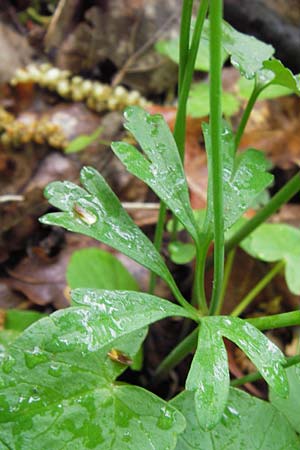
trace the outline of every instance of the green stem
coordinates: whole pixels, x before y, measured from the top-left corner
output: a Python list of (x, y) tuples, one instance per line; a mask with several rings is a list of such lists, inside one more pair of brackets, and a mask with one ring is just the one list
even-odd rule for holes
[(205, 264), (207, 252), (210, 244), (210, 240), (207, 240), (200, 245), (198, 243), (196, 246), (196, 264), (193, 293), (194, 292), (195, 303), (197, 302), (199, 309), (203, 314), (207, 314), (208, 312), (205, 289)]
[(180, 42), (179, 47), (179, 61), (178, 84), (178, 95), (180, 98), (180, 93), (182, 89), (182, 85), (186, 68), (189, 52), (190, 33), (192, 12), (193, 0), (183, 0), (181, 14)]
[(232, 311), (231, 316), (237, 317), (241, 314), (254, 299), (265, 287), (282, 269), (284, 267), (285, 263), (284, 261), (279, 261), (256, 285), (241, 301), (237, 307)]
[(300, 173), (298, 172), (285, 186), (274, 195), (267, 205), (263, 208), (236, 233), (227, 241), (225, 245), (225, 249), (227, 252), (231, 250), (235, 247), (245, 238), (260, 225), (264, 222), (273, 214), (284, 204), (288, 202), (300, 189)]
[(195, 349), (197, 341), (198, 333), (198, 327), (190, 333), (185, 339), (178, 344), (161, 363), (156, 370), (154, 376), (155, 380), (162, 380), (169, 373), (171, 369), (178, 365), (187, 355)]
[(217, 309), (216, 312), (217, 315), (221, 313), (222, 308), (229, 280), (232, 269), (233, 264), (236, 251), (233, 248), (228, 254), (226, 261), (224, 275), (223, 283), (222, 287), (221, 298)]
[[(193, 76), (195, 63), (199, 46), (202, 30), (208, 7), (208, 0), (202, 0), (198, 11), (193, 34), (191, 46), (190, 48), (182, 81), (179, 85), (180, 88), (179, 93), (179, 99), (178, 106), (174, 128), (174, 138), (176, 142), (180, 156), (182, 161), (184, 161), (186, 126), (186, 114), (187, 102), (191, 84)], [(176, 217), (174, 217), (172, 234), (174, 240), (176, 237), (178, 221)]]
[[(243, 385), (247, 383), (256, 381), (264, 377), (258, 372), (255, 372), (234, 380), (230, 383), (232, 387), (235, 387)], [(284, 362), (282, 367), (286, 368), (290, 367), (299, 363), (300, 363), (300, 355), (297, 355), (292, 357), (286, 358), (285, 364)]]
[(259, 317), (246, 320), (253, 325), (260, 330), (264, 330), (294, 326), (300, 326), (300, 311), (296, 310), (291, 312), (278, 314), (264, 317)]
[(239, 125), (236, 133), (235, 142), (235, 149), (237, 150), (239, 146), (240, 142), (241, 139), (245, 129), (252, 110), (257, 99), (262, 90), (262, 88), (257, 86), (256, 83), (244, 111)]
[(196, 321), (198, 323), (202, 314), (201, 312), (196, 310), (183, 296), (180, 291), (177, 285), (172, 277), (170, 277), (171, 281), (168, 284), (175, 297), (180, 305), (190, 313), (190, 317), (191, 319)]
[(184, 160), (184, 146), (186, 130), (186, 107), (191, 84), (193, 76), (195, 63), (197, 55), (203, 25), (208, 9), (208, 0), (202, 0), (198, 11), (193, 34), (192, 41), (185, 67), (184, 74), (180, 88), (178, 107), (174, 129), (174, 136), (182, 161)]
[[(166, 214), (166, 206), (162, 201), (160, 204), (159, 214), (154, 237), (154, 244), (155, 248), (159, 251), (162, 245), (163, 231)], [(155, 288), (157, 275), (153, 272), (150, 273), (150, 278), (148, 292), (153, 295)]]
[(210, 126), (212, 171), (209, 175), (212, 179), (212, 189), (214, 222), (214, 273), (212, 297), (210, 307), (210, 314), (214, 315), (218, 307), (222, 288), (224, 265), (224, 225), (223, 202), (223, 178), (222, 143), (222, 107), (221, 103), (222, 85), (222, 59), (221, 50), (222, 28), (222, 8), (223, 4), (222, 0), (211, 0), (210, 5), (210, 103)]

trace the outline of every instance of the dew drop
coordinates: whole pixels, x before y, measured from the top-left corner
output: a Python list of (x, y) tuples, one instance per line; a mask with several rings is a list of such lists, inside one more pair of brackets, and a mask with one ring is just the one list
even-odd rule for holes
[(163, 407), (162, 407), (160, 411), (160, 415), (157, 421), (157, 426), (161, 429), (163, 430), (167, 430), (171, 428), (173, 424), (173, 415), (170, 409), (165, 406)]
[(38, 347), (36, 347), (31, 351), (24, 351), (25, 363), (27, 367), (27, 368), (32, 369), (38, 365), (46, 362), (49, 361), (49, 357), (46, 353), (41, 351)]
[(63, 369), (61, 365), (52, 364), (49, 368), (48, 373), (51, 376), (59, 378), (62, 374)]
[(15, 360), (12, 356), (8, 355), (4, 360), (2, 364), (2, 369), (5, 374), (7, 374), (11, 373), (12, 370), (14, 365), (15, 365)]

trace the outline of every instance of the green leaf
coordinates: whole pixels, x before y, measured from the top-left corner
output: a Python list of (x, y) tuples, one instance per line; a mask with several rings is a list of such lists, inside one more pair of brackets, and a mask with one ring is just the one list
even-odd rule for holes
[[(253, 203), (256, 198), (261, 194), (264, 189), (272, 183), (274, 176), (266, 172), (268, 165), (263, 153), (253, 149), (249, 149), (235, 157), (235, 153), (234, 136), (229, 126), (225, 122), (222, 134), (223, 158), (224, 203), (224, 224), (225, 230), (229, 229), (247, 210)], [(209, 131), (209, 126), (203, 123), (203, 129), (208, 157), (208, 164), (211, 165), (211, 149)], [(212, 223), (212, 203), (208, 200), (208, 215), (210, 223)], [(209, 183), (208, 190), (208, 199), (211, 197), (211, 191), (212, 187)]]
[(282, 450), (297, 450), (300, 446), (300, 441), (298, 437), (283, 415), (279, 412), (270, 404), (264, 401), (258, 399), (240, 390), (231, 388), (228, 402), (221, 421), (212, 431), (204, 431), (199, 428), (193, 400), (193, 393), (185, 391), (172, 400), (170, 403), (183, 413), (187, 422), (187, 426), (185, 430), (179, 437), (176, 450)]
[[(258, 100), (279, 98), (279, 97), (291, 95), (292, 91), (288, 88), (280, 85), (270, 84), (263, 89), (259, 95)], [(238, 88), (239, 96), (247, 100), (249, 99), (253, 91), (255, 83), (254, 79), (249, 80), (243, 77), (241, 77), (238, 82)]]
[(285, 371), (282, 365), (286, 360), (280, 349), (261, 332), (249, 323), (242, 319), (236, 317), (226, 316), (208, 318), (204, 320), (209, 320), (211, 326), (214, 326), (215, 331), (235, 343), (248, 357), (255, 365), (265, 380), (279, 395), (283, 397), (288, 395), (288, 383)]
[[(159, 398), (141, 388), (115, 382), (114, 379), (124, 371), (125, 366), (111, 359), (108, 355), (114, 348), (131, 358), (136, 354), (146, 333), (141, 329), (153, 320), (163, 318), (180, 310), (167, 301), (151, 299), (141, 299), (136, 309), (143, 306), (144, 314), (139, 313), (139, 321), (131, 312), (131, 301), (127, 302), (127, 314), (124, 298), (119, 299), (117, 292), (112, 302), (108, 292), (102, 302), (94, 291), (91, 296), (98, 302), (96, 307), (73, 307), (56, 312), (49, 317), (38, 321), (25, 331), (12, 345), (1, 367), (0, 418), (0, 440), (7, 448), (30, 448), (30, 450), (83, 448), (108, 449), (174, 449), (176, 442), (176, 435), (184, 429), (184, 420), (180, 413)], [(84, 296), (83, 302), (88, 303), (89, 291), (81, 290), (74, 293), (77, 299), (81, 292)], [(133, 340), (132, 331), (140, 331)], [(128, 292), (126, 297), (130, 298), (132, 293)]]
[[(12, 330), (1, 330), (0, 335), (0, 365), (6, 353), (6, 352), (11, 344), (12, 344), (19, 335), (20, 334), (18, 331)], [(0, 387), (1, 385), (1, 380), (0, 382)]]
[(169, 244), (168, 249), (170, 254), (170, 258), (174, 263), (179, 264), (185, 264), (191, 261), (195, 258), (196, 251), (195, 249), (195, 245), (191, 243), (185, 243), (178, 241), (174, 241)]
[(212, 429), (220, 420), (226, 405), (229, 392), (229, 376), (227, 356), (226, 350), (221, 336), (214, 327), (211, 327), (209, 321), (203, 321), (201, 324), (198, 339), (198, 344), (186, 382), (186, 389), (195, 392), (195, 408), (199, 423), (202, 429), (207, 430)]
[(287, 284), (292, 293), (296, 295), (300, 295), (300, 280), (299, 276), (300, 254), (300, 230), (289, 225), (283, 224), (263, 224), (251, 233), (240, 245), (243, 249), (245, 251), (255, 258), (268, 262), (273, 262), (283, 260), (285, 261), (285, 276)]
[[(84, 248), (73, 253), (67, 268), (66, 275), (67, 281), (71, 289), (82, 288), (108, 289), (140, 290), (136, 281), (123, 265), (115, 256), (108, 252), (97, 248)], [(141, 370), (143, 362), (143, 348), (141, 347), (139, 352), (134, 358), (131, 367), (134, 370)]]
[(78, 152), (84, 149), (90, 145), (95, 141), (96, 141), (101, 134), (103, 130), (103, 127), (98, 127), (92, 134), (88, 135), (82, 135), (77, 137), (70, 142), (64, 151), (68, 154)]
[(288, 397), (284, 399), (280, 397), (271, 389), (269, 392), (271, 402), (274, 407), (283, 414), (284, 414), (296, 432), (300, 433), (300, 417), (299, 413), (300, 409), (300, 365), (292, 367), (286, 369), (287, 376), (289, 381), (290, 391)]
[(261, 374), (270, 386), (281, 396), (286, 396), (288, 392), (288, 383), (284, 369), (282, 365), (285, 361), (283, 353), (262, 333), (249, 323), (242, 319), (229, 316), (202, 317), (197, 349), (187, 378), (186, 389), (196, 391), (195, 396), (196, 409), (199, 423), (203, 429), (210, 429), (217, 424), (225, 408), (229, 385), (229, 371), (227, 358), (222, 338), (225, 337), (239, 346), (256, 366)]
[[(187, 105), (187, 113), (192, 117), (201, 117), (208, 116), (210, 111), (209, 96), (209, 84), (205, 82), (194, 84), (192, 85)], [(237, 97), (227, 92), (222, 92), (222, 106), (223, 114), (230, 117), (235, 114), (239, 111), (240, 103)]]
[(172, 211), (175, 215), (183, 224), (192, 236), (194, 240), (198, 240), (198, 230), (190, 203), (188, 189), (183, 167), (174, 138), (167, 124), (161, 115), (150, 115), (142, 109), (135, 106), (126, 108), (124, 116), (126, 120), (125, 128), (131, 132), (145, 153), (145, 156), (133, 146), (124, 142), (113, 143), (112, 148), (114, 152), (130, 172), (145, 182), (160, 198)]
[(271, 57), (274, 53), (274, 48), (270, 45), (266, 44), (252, 36), (241, 33), (234, 29), (231, 25), (224, 21), (223, 20), (222, 34), (223, 32), (222, 43), (223, 47), (230, 56), (230, 59), (233, 66), (240, 71), (241, 75), (249, 79), (254, 78), (257, 71), (263, 67), (263, 63)]
[(0, 331), (0, 363), (5, 355), (5, 352), (19, 335), (21, 331), (25, 330), (29, 326), (33, 323), (41, 318), (46, 316), (46, 314), (43, 314), (36, 311), (12, 309), (3, 310), (5, 319), (4, 320), (4, 329)]
[(289, 89), (294, 93), (300, 95), (300, 85), (298, 80), (289, 69), (284, 66), (280, 61), (274, 58), (274, 59), (264, 62), (263, 66), (265, 70), (260, 71), (257, 76), (258, 76), (257, 83), (258, 81), (259, 86), (270, 85), (279, 85), (285, 87)]
[(107, 314), (107, 319), (109, 322), (109, 327), (114, 327), (110, 320), (115, 321), (118, 327), (124, 328), (128, 332), (128, 326), (132, 326), (133, 330), (139, 328), (168, 316), (179, 316), (191, 318), (191, 316), (185, 309), (159, 297), (154, 296), (149, 294), (132, 291), (127, 291), (88, 289), (75, 289), (71, 293), (73, 304), (77, 306), (87, 306)]
[(24, 330), (33, 323), (38, 320), (46, 316), (47, 315), (36, 311), (25, 310), (13, 309), (9, 309), (5, 311), (5, 317), (4, 328), (7, 330), (12, 330), (20, 332)]
[(119, 201), (102, 176), (94, 169), (90, 167), (84, 167), (81, 172), (81, 181), (86, 190), (81, 188), (70, 182), (53, 182), (46, 187), (45, 196), (52, 205), (62, 210), (63, 212), (47, 214), (39, 220), (44, 224), (61, 226), (71, 231), (80, 233), (94, 238), (120, 251), (155, 273), (168, 283), (172, 283), (172, 278), (162, 258), (148, 238), (140, 230), (122, 207)]
[[(177, 64), (179, 64), (179, 38), (168, 40), (161, 40), (156, 43), (155, 47), (158, 52), (166, 56), (170, 59)], [(195, 64), (195, 70), (209, 72), (209, 44), (208, 40), (204, 39), (200, 39), (200, 41), (196, 59)], [(228, 56), (226, 51), (222, 48), (222, 62), (224, 63)]]
[[(239, 32), (223, 20), (222, 31), (222, 44), (223, 62), (227, 59), (227, 55), (230, 55), (232, 65), (239, 70), (242, 75), (249, 79), (254, 78), (257, 71), (263, 68), (264, 61), (269, 60), (274, 53), (274, 48), (270, 45), (266, 44), (252, 36), (245, 34)], [(200, 42), (195, 68), (199, 70), (209, 71), (209, 21), (205, 20)], [(178, 64), (179, 62), (179, 38), (169, 41), (161, 41), (156, 44), (156, 49), (161, 53), (167, 56)]]
[(76, 251), (72, 255), (68, 265), (66, 275), (67, 281), (71, 289), (80, 288), (116, 289), (139, 290), (138, 284), (134, 278), (117, 258), (109, 252), (96, 248), (87, 248)]

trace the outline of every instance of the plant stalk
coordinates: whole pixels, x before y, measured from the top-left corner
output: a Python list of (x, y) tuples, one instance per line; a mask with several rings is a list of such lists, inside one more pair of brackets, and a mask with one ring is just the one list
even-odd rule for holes
[(235, 150), (237, 151), (238, 148), (249, 118), (256, 101), (258, 97), (262, 90), (262, 88), (257, 86), (256, 83), (244, 111), (240, 122), (236, 133), (235, 142)]
[[(166, 205), (162, 202), (160, 202), (160, 205), (158, 219), (155, 231), (154, 240), (153, 244), (158, 251), (160, 250), (162, 243), (164, 225), (166, 214)], [(157, 275), (153, 272), (151, 270), (150, 275), (149, 286), (148, 291), (151, 295), (154, 293)]]
[(207, 239), (205, 243), (204, 241), (200, 247), (198, 243), (196, 246), (196, 263), (194, 283), (193, 292), (194, 293), (193, 298), (193, 304), (197, 303), (200, 311), (204, 314), (208, 314), (208, 309), (205, 290), (205, 262), (208, 249), (211, 241)]
[(294, 326), (300, 326), (300, 311), (295, 311), (262, 317), (247, 319), (248, 322), (253, 325), (260, 330), (264, 330)]
[(255, 286), (241, 301), (235, 309), (231, 312), (231, 316), (237, 317), (241, 314), (254, 299), (266, 286), (283, 268), (285, 264), (285, 262), (283, 261), (279, 261)]
[[(230, 383), (232, 387), (235, 387), (243, 385), (247, 383), (256, 381), (264, 377), (258, 372), (255, 372), (234, 380)], [(284, 364), (283, 365), (284, 368), (287, 368), (297, 364), (300, 363), (300, 355), (296, 355), (296, 356), (286, 358), (286, 360)]]
[(223, 282), (221, 295), (221, 299), (218, 305), (218, 307), (216, 311), (216, 313), (218, 316), (221, 312), (226, 292), (230, 276), (232, 269), (233, 264), (236, 251), (233, 248), (228, 254), (225, 265), (224, 276)]
[(223, 281), (224, 261), (224, 235), (223, 190), (223, 169), (222, 146), (222, 106), (221, 102), (222, 86), (222, 55), (221, 51), (222, 29), (222, 16), (223, 4), (222, 0), (211, 0), (210, 5), (210, 126), (212, 162), (212, 172), (208, 175), (212, 177), (212, 189), (214, 222), (214, 273), (212, 297), (209, 311), (211, 315), (215, 314), (220, 301)]

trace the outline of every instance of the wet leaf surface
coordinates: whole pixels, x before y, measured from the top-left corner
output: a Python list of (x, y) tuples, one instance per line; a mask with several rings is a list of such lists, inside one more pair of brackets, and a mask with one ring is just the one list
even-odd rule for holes
[[(41, 320), (25, 331), (12, 345), (1, 366), (1, 390), (0, 394), (1, 422), (0, 438), (3, 445), (26, 448), (28, 441), (32, 449), (49, 448), (57, 449), (70, 448), (76, 445), (80, 447), (109, 448), (118, 449), (125, 445), (128, 449), (139, 448), (142, 442), (143, 448), (173, 449), (175, 445), (177, 433), (181, 432), (185, 426), (181, 414), (154, 395), (138, 387), (115, 383), (113, 380), (124, 371), (125, 366), (111, 360), (107, 355), (113, 347), (132, 358), (138, 350), (145, 336), (143, 328), (151, 322), (183, 310), (168, 302), (153, 298), (152, 302), (140, 300), (141, 308), (141, 321), (129, 313), (131, 293), (111, 295), (95, 291), (77, 290), (73, 297), (90, 307), (75, 307), (56, 312), (49, 317)], [(144, 310), (147, 304), (148, 313)]]
[(283, 397), (288, 395), (288, 383), (283, 365), (285, 359), (283, 353), (263, 334), (244, 320), (235, 317), (225, 316), (203, 318), (201, 323), (197, 348), (186, 382), (186, 389), (194, 391), (194, 401), (199, 423), (203, 429), (210, 429), (215, 426), (223, 413), (228, 395), (229, 383), (229, 371), (226, 351), (222, 340), (223, 336), (235, 343), (249, 358), (255, 365), (263, 377), (279, 396)]
[[(232, 27), (229, 23), (223, 21), (222, 32), (222, 47), (230, 56), (231, 64), (244, 76), (249, 79), (254, 77), (256, 72), (263, 67), (263, 62), (269, 59), (273, 54), (275, 50), (271, 45), (266, 44), (252, 36), (239, 32)], [(206, 21), (202, 36), (208, 39), (209, 35), (208, 21)]]
[(297, 433), (300, 433), (300, 419), (299, 415), (300, 405), (300, 366), (296, 364), (296, 366), (286, 369), (287, 376), (289, 381), (290, 391), (288, 397), (284, 399), (280, 397), (271, 389), (269, 393), (271, 404), (280, 412), (287, 418), (291, 425)]
[(198, 338), (198, 344), (186, 382), (186, 390), (194, 392), (194, 404), (199, 423), (202, 429), (209, 430), (215, 427), (220, 420), (226, 405), (229, 392), (229, 375), (226, 350), (221, 336), (212, 325), (211, 328), (209, 321), (203, 321), (200, 327)]
[(180, 435), (176, 449), (179, 450), (238, 450), (258, 450), (262, 449), (283, 450), (295, 450), (299, 448), (300, 442), (299, 438), (283, 415), (267, 402), (257, 399), (237, 389), (230, 388), (230, 393), (228, 402), (220, 423), (211, 431), (204, 431), (199, 428), (193, 400), (193, 393), (186, 391), (182, 393), (174, 399), (170, 403), (183, 413), (187, 421), (187, 426), (184, 432)]
[(94, 238), (120, 251), (154, 272), (168, 282), (171, 276), (161, 257), (151, 242), (134, 223), (122, 207), (118, 199), (100, 174), (94, 169), (89, 166), (81, 170), (81, 181), (87, 191), (69, 182), (54, 182), (47, 187), (45, 194), (51, 204), (65, 212), (48, 214), (40, 220), (44, 224), (61, 226), (71, 231), (80, 233)]
[(112, 149), (125, 165), (128, 170), (136, 176), (144, 181), (164, 202), (184, 225), (195, 240), (198, 238), (198, 232), (190, 204), (187, 184), (179, 154), (174, 138), (167, 124), (161, 115), (150, 115), (140, 108), (136, 107), (131, 107), (126, 109), (125, 116), (126, 121), (125, 128), (130, 131), (139, 143), (145, 154), (145, 157), (132, 145), (120, 142), (112, 144)]
[[(224, 155), (223, 164), (224, 198), (224, 225), (225, 229), (230, 228), (248, 209), (263, 190), (270, 185), (274, 176), (266, 172), (268, 165), (265, 157), (263, 153), (253, 149), (249, 149), (239, 155), (235, 159), (234, 137), (228, 125), (224, 124), (222, 137), (223, 155)], [(208, 124), (203, 124), (203, 129), (207, 146), (208, 158), (208, 164), (211, 164), (211, 150)], [(210, 224), (212, 221), (212, 212), (209, 208), (208, 212)], [(209, 197), (211, 189), (209, 185)]]

